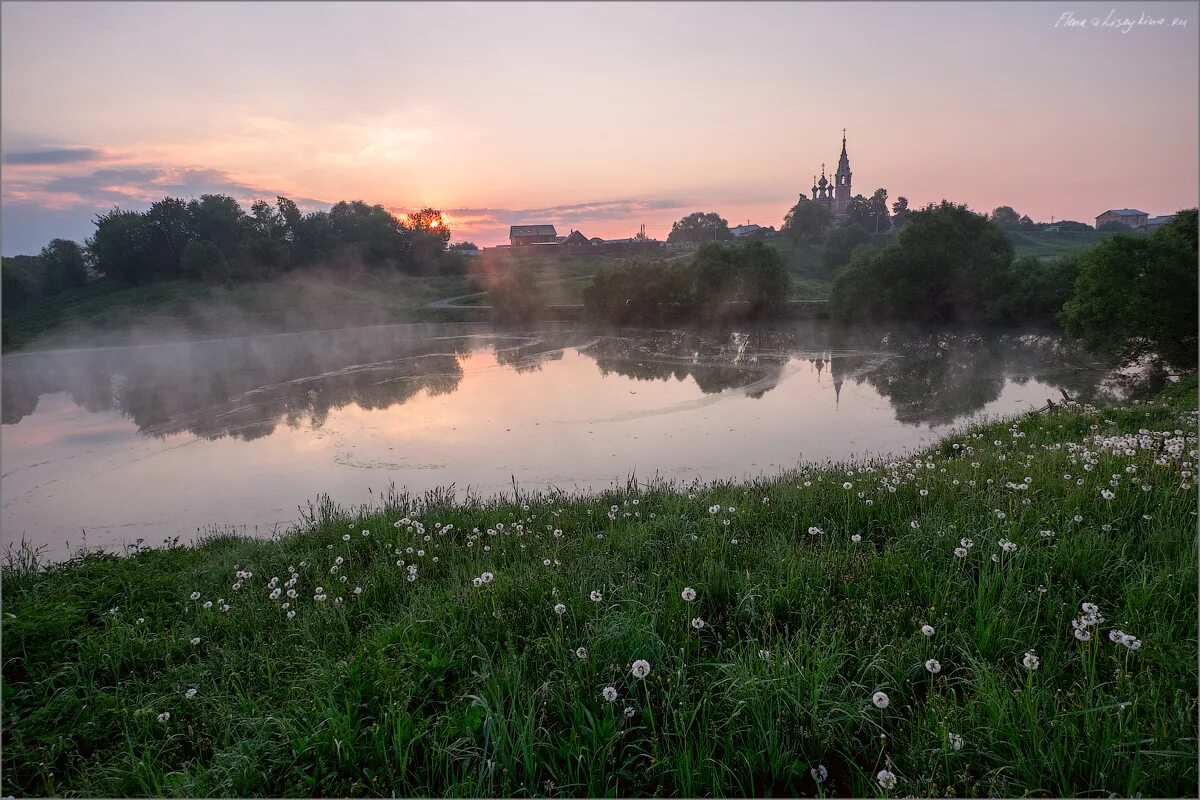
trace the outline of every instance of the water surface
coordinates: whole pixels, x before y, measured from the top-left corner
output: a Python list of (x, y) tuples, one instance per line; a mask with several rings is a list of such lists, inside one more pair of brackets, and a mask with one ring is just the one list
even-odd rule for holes
[(493, 494), (518, 484), (525, 489), (588, 490), (657, 477), (684, 481), (771, 475), (801, 462), (906, 451), (927, 444), (959, 423), (1039, 407), (1062, 390), (1089, 397), (1102, 374), (1071, 362), (1066, 345), (1052, 336), (845, 330), (813, 323), (773, 329), (611, 332), (564, 326), (517, 333), (476, 325), (394, 326), (181, 344), (5, 356), (3, 363), (2, 527), (5, 544), (24, 538), (58, 557), (81, 545), (115, 547), (141, 538), (151, 543), (224, 525), (262, 535), (297, 522), (300, 507), (324, 492), (343, 505), (369, 502), (391, 483), (416, 492), (453, 483), (458, 493)]

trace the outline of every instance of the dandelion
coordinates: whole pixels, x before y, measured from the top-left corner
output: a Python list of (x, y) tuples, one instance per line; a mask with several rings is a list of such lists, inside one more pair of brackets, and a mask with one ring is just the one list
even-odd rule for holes
[(960, 751), (964, 744), (964, 740), (962, 736), (956, 733), (950, 732), (949, 731), (948, 736), (949, 743), (952, 749), (956, 751)]
[(704, 620), (698, 617), (691, 620), (691, 625), (694, 629), (698, 631), (704, 628), (706, 624)]
[(370, 535), (370, 531), (365, 529), (361, 531), (361, 535), (364, 537), (368, 537)]
[(853, 485), (851, 482), (844, 482), (842, 485), (843, 489), (848, 490), (852, 489)]
[(189, 688), (185, 693), (185, 698), (190, 700), (195, 698), (198, 690), (194, 688)]
[(956, 547), (953, 552), (956, 557), (961, 559), (967, 557), (968, 553), (967, 549), (960, 547)]
[(356, 595), (361, 595), (363, 591), (362, 587), (358, 586), (356, 586), (352, 592)]
[(351, 537), (350, 538), (350, 534), (346, 533), (347, 534), (343, 534), (342, 539), (344, 541), (349, 541)]
[(919, 523), (917, 520), (914, 520), (910, 521), (910, 528), (914, 529), (915, 530), (919, 528)]
[(888, 695), (881, 691), (877, 691), (872, 697), (872, 702), (878, 709), (886, 709), (890, 702)]
[(293, 610), (289, 610), (287, 613), (287, 617), (289, 620), (295, 617), (297, 611)]
[(199, 591), (193, 591), (189, 596), (192, 601), (195, 601), (199, 599), (201, 595)]
[(960, 539), (960, 546), (969, 550), (969, 549), (973, 547), (974, 543), (972, 539), (963, 537), (965, 538)]
[(144, 618), (140, 617), (136, 619), (136, 624), (140, 625), (144, 624), (145, 620)]
[(281, 590), (278, 588), (274, 588), (271, 592), (268, 599), (274, 600), (278, 599), (281, 594)]
[(828, 778), (828, 771), (825, 765), (821, 764), (814, 768), (810, 769), (810, 773), (816, 783), (821, 784)]
[(558, 615), (564, 615), (567, 609), (565, 605), (561, 603), (554, 605), (554, 612)]
[(811, 535), (818, 535), (823, 533), (823, 531), (820, 527), (816, 526), (810, 526), (808, 529), (808, 533)]
[(853, 534), (850, 538), (852, 543), (857, 543), (861, 542), (862, 538), (861, 534)]
[(1005, 538), (999, 539), (999, 545), (1002, 550), (1007, 553), (1011, 553), (1016, 551), (1018, 547), (1015, 543)]
[(893, 789), (896, 785), (897, 779), (894, 773), (886, 769), (884, 769), (877, 772), (876, 779), (882, 789), (888, 790)]
[(472, 582), (473, 586), (477, 588), (483, 585), (482, 577), (473, 577)]
[(1040, 665), (1040, 660), (1036, 654), (1031, 650), (1025, 653), (1022, 663), (1025, 668), (1030, 671), (1034, 671), (1038, 669)]
[(593, 602), (598, 603), (603, 601), (603, 597), (602, 593), (598, 590), (592, 590), (589, 595), (590, 600)]
[(211, 609), (213, 605), (212, 601), (206, 601), (203, 605), (203, 609), (207, 610)]
[(925, 662), (925, 667), (928, 672), (932, 674), (939, 674), (942, 668), (940, 662), (935, 659), (930, 659)]
[(681, 593), (681, 598), (688, 602), (692, 602), (696, 599), (697, 595), (696, 591), (691, 587), (685, 587)]
[(611, 703), (616, 701), (618, 698), (617, 690), (612, 686), (606, 686), (602, 691), (602, 698)]
[(927, 624), (923, 624), (920, 629), (921, 634), (927, 637), (932, 637), (935, 633), (935, 629), (931, 626)]
[(760, 649), (758, 652), (758, 656), (761, 660), (766, 661), (771, 661), (772, 655), (770, 651), (766, 649)]
[(169, 721), (171, 716), (170, 712), (166, 711), (159, 714), (157, 718), (160, 723), (165, 723)]
[(639, 659), (633, 662), (631, 666), (631, 673), (635, 678), (644, 679), (650, 672), (650, 665), (648, 661)]
[(481, 580), (484, 584), (488, 584), (492, 582), (494, 578), (493, 572), (485, 572), (480, 576)]
[(636, 709), (632, 706), (627, 706), (624, 710), (624, 715), (627, 719), (633, 717), (636, 713)]
[(194, 637), (190, 640), (190, 644), (193, 646), (199, 645), (201, 641), (201, 637)]

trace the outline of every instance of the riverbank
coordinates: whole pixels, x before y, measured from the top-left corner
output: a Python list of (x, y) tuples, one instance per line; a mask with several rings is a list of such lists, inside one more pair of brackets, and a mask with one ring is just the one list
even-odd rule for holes
[(1061, 408), (963, 432), (912, 459), (804, 467), (777, 480), (680, 488), (644, 487), (587, 497), (524, 496), (488, 503), (453, 503), (445, 493), (392, 500), (390, 509), (364, 514), (317, 510), (311, 528), (274, 542), (228, 539), (119, 557), (92, 554), (43, 571), (11, 566), (4, 571), (4, 793), (110, 796), (515, 795), (1050, 795), (1178, 796), (1194, 791), (1197, 778), (1195, 378), (1154, 402), (1119, 409)]

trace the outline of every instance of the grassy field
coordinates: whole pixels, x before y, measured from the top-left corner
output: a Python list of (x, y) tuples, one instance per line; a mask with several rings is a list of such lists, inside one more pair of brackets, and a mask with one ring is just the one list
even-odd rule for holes
[(1110, 234), (1093, 231), (1046, 233), (1038, 231), (1029, 232), (1005, 231), (1013, 245), (1015, 258), (1034, 257), (1041, 259), (1056, 258), (1092, 246)]
[(774, 481), (689, 487), (637, 487), (590, 497), (523, 496), (454, 504), (446, 493), (394, 498), (378, 512), (316, 511), (311, 527), (271, 543), (225, 538), (120, 557), (92, 554), (44, 570), (14, 562), (3, 573), (3, 792), (17, 795), (158, 796), (610, 796), (614, 795), (1185, 796), (1197, 789), (1197, 591), (1195, 378), (1166, 401), (1108, 410), (1073, 407), (962, 432), (911, 458), (801, 468)]

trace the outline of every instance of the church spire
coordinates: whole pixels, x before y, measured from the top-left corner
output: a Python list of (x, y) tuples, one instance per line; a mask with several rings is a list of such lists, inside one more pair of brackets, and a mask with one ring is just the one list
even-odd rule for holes
[(843, 129), (843, 145), (840, 156), (836, 175), (839, 176), (845, 175), (850, 176), (850, 168), (846, 146), (846, 142), (845, 129)]

